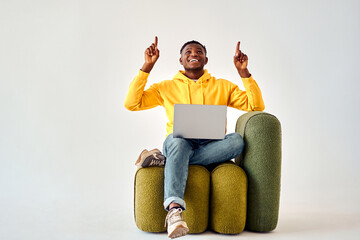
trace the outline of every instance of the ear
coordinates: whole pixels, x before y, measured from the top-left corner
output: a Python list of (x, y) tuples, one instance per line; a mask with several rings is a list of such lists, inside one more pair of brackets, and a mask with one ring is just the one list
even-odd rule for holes
[(206, 56), (205, 61), (205, 66), (208, 62), (208, 58)]
[(181, 65), (183, 65), (181, 56), (179, 60), (179, 61)]

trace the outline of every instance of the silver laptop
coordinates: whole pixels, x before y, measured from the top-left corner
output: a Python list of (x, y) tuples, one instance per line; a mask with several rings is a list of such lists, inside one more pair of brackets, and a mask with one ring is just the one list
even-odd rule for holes
[(174, 104), (174, 115), (173, 136), (177, 138), (207, 139), (224, 139), (225, 135), (226, 128), (227, 110), (227, 106), (223, 105), (209, 105), (187, 104)]

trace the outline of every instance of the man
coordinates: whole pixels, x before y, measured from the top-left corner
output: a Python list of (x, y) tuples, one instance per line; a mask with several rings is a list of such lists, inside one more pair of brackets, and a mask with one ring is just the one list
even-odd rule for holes
[(180, 64), (183, 65), (185, 71), (179, 71), (172, 80), (168, 80), (153, 84), (148, 89), (144, 91), (148, 76), (159, 57), (158, 38), (154, 37), (156, 41), (145, 50), (145, 62), (138, 74), (130, 85), (125, 102), (125, 107), (132, 111), (149, 109), (160, 105), (164, 107), (168, 118), (167, 133), (163, 148), (163, 152), (166, 158), (164, 177), (164, 207), (168, 212), (166, 219), (168, 227), (168, 236), (172, 238), (184, 236), (189, 230), (182, 217), (182, 212), (187, 208), (183, 199), (188, 173), (189, 164), (207, 165), (224, 162), (236, 157), (241, 153), (244, 147), (244, 142), (240, 134), (235, 133), (227, 134), (223, 140), (190, 139), (174, 138), (172, 134), (173, 128), (173, 111), (175, 103), (196, 104), (225, 105), (246, 111), (264, 111), (264, 104), (260, 89), (248, 70), (248, 57), (240, 49), (240, 42), (237, 43), (234, 59), (235, 66), (243, 82), (246, 91), (240, 90), (237, 85), (223, 79), (217, 79), (211, 76), (204, 68), (208, 61), (205, 46), (196, 41), (191, 41), (184, 44), (180, 51)]

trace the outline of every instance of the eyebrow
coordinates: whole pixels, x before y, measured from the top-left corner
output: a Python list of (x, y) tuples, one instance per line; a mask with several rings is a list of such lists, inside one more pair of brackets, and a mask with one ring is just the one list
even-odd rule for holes
[[(185, 48), (185, 51), (191, 49), (192, 49), (192, 47), (189, 47)], [(199, 49), (203, 51), (204, 50), (200, 47), (199, 47), (195, 49)]]

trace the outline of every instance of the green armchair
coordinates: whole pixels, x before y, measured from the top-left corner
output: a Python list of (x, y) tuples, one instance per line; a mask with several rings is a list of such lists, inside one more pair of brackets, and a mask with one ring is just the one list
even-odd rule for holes
[[(276, 228), (278, 220), (280, 189), (281, 161), (281, 128), (280, 123), (276, 117), (264, 112), (250, 112), (239, 117), (236, 126), (236, 132), (241, 134), (245, 142), (244, 152), (232, 162), (223, 163), (211, 168), (197, 165), (190, 165), (188, 177), (184, 199), (188, 208), (183, 214), (191, 233), (200, 233), (209, 229), (224, 234), (237, 234), (246, 229), (251, 231), (264, 232), (271, 231)], [(136, 224), (139, 229), (148, 232), (166, 232), (164, 224), (167, 212), (163, 208), (164, 167), (139, 168), (135, 175), (134, 204), (134, 215)]]

